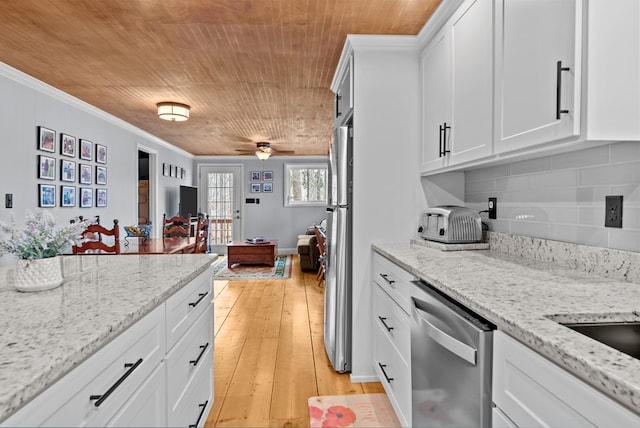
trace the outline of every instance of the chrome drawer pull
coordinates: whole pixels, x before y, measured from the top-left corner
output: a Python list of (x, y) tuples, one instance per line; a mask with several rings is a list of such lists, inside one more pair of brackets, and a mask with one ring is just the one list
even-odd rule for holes
[(197, 405), (202, 408), (199, 415), (197, 420), (195, 424), (191, 425), (189, 425), (189, 428), (196, 428), (198, 425), (208, 404), (208, 400), (204, 402), (206, 403), (201, 404)]
[(379, 275), (390, 285), (395, 283), (395, 281), (393, 280), (388, 279), (388, 274), (384, 274), (380, 273)]
[(91, 395), (89, 400), (98, 400), (93, 404), (97, 407), (99, 407), (126, 379), (128, 376), (132, 374), (135, 369), (144, 361), (141, 357), (135, 364), (127, 363), (123, 366), (126, 368), (129, 368), (107, 391), (104, 395)]
[(205, 297), (208, 295), (208, 291), (205, 293), (199, 293), (199, 297), (197, 301), (195, 302), (189, 303), (190, 308), (191, 307), (194, 307), (198, 305), (204, 298)]
[(384, 326), (387, 330), (389, 332), (394, 329), (394, 328), (387, 325), (385, 321), (387, 318), (386, 317), (382, 317), (378, 316), (379, 319)]
[(197, 366), (198, 363), (206, 351), (209, 345), (209, 343), (200, 346), (201, 351), (197, 358), (194, 360), (190, 360), (189, 363), (195, 366)]
[(380, 363), (378, 363), (379, 366), (387, 382), (387, 383), (391, 383), (394, 379), (389, 377), (384, 369), (388, 365), (384, 365)]

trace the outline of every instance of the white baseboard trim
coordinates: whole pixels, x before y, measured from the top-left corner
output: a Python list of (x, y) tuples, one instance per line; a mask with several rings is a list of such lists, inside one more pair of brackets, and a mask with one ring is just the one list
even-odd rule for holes
[(375, 375), (364, 375), (354, 376), (353, 374), (349, 376), (352, 383), (363, 383), (374, 382), (378, 382), (381, 380)]

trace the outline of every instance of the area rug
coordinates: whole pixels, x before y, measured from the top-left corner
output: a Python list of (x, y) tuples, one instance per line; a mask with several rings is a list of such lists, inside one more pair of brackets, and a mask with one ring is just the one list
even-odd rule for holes
[(400, 423), (386, 394), (355, 394), (353, 395), (329, 396), (318, 396), (309, 398), (308, 401), (311, 427), (400, 427)]
[(227, 268), (227, 257), (223, 256), (214, 264), (214, 278), (221, 280), (259, 279), (281, 279), (290, 278), (292, 266), (291, 259), (291, 255), (280, 255), (276, 257), (274, 267), (263, 265), (237, 265), (232, 269)]

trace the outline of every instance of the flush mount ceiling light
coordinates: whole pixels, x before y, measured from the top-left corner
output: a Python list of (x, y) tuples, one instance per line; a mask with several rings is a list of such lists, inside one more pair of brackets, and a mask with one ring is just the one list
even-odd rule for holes
[(157, 104), (157, 111), (158, 117), (164, 120), (173, 121), (185, 121), (189, 119), (190, 106), (189, 105), (173, 102), (162, 102)]

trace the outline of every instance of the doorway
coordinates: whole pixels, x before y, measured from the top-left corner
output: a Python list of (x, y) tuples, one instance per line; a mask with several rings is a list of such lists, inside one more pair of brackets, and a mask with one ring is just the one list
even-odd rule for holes
[(156, 208), (157, 170), (156, 165), (157, 153), (151, 149), (138, 145), (138, 202), (137, 207), (138, 211), (137, 216), (139, 224), (159, 224), (156, 218), (157, 212)]
[(242, 216), (241, 212), (243, 165), (207, 165), (200, 166), (199, 175), (200, 205), (209, 217), (210, 223), (210, 231), (209, 240), (211, 253), (226, 254), (226, 246), (230, 241), (242, 239)]

